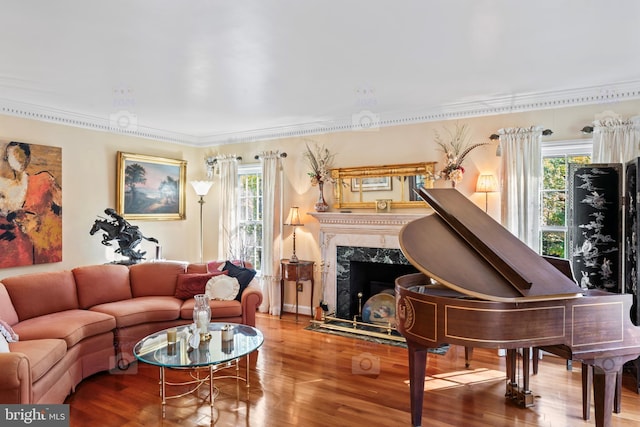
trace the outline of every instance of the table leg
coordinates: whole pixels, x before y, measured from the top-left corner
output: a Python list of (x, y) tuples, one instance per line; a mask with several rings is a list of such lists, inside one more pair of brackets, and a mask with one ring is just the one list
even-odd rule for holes
[(248, 354), (245, 356), (246, 360), (246, 387), (248, 388), (250, 385), (249, 375), (250, 371), (250, 355)]
[(298, 294), (299, 294), (298, 290), (298, 286), (300, 282), (296, 281), (295, 286), (295, 291), (296, 299), (295, 297), (296, 311), (296, 322), (298, 322)]
[[(280, 294), (281, 298), (280, 311), (280, 316), (278, 317), (282, 318), (283, 309), (284, 293), (284, 279), (281, 279), (280, 284)], [(284, 275), (283, 276), (284, 278)]]
[(214, 403), (214, 380), (213, 373), (214, 375), (213, 365), (209, 365), (209, 371), (210, 398), (210, 406), (213, 407)]

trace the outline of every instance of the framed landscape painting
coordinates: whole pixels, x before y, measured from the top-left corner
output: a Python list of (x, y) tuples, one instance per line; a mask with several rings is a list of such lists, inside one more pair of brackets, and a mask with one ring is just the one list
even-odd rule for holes
[(118, 152), (117, 165), (117, 174), (116, 209), (125, 219), (152, 220), (180, 220), (185, 218), (186, 161), (130, 153)]

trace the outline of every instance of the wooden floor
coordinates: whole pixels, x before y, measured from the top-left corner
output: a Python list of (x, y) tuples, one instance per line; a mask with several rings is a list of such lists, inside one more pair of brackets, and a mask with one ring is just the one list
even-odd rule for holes
[[(101, 373), (84, 380), (66, 402), (70, 404), (71, 426), (245, 426), (410, 426), (407, 350), (403, 348), (304, 330), (309, 318), (301, 316), (297, 324), (293, 316), (285, 315), (282, 319), (258, 314), (257, 327), (264, 333), (265, 343), (251, 360), (250, 390), (235, 380), (220, 380), (216, 382), (220, 390), (213, 409), (204, 401), (191, 395), (168, 402), (163, 419), (158, 389), (158, 368), (142, 364), (134, 364), (125, 372)], [(567, 371), (563, 360), (546, 355), (541, 362), (539, 374), (531, 378), (531, 387), (536, 397), (535, 407), (522, 409), (504, 399), (505, 382), (502, 376), (495, 378), (496, 371), (504, 371), (504, 358), (497, 357), (495, 350), (475, 349), (471, 375), (460, 376), (464, 371), (464, 349), (454, 346), (443, 356), (429, 355), (427, 374), (428, 378), (424, 401), (423, 426), (559, 426), (592, 426), (595, 422), (581, 419), (580, 370)], [(612, 426), (636, 426), (640, 424), (640, 397), (634, 391), (632, 377), (624, 376), (622, 414), (614, 414)]]

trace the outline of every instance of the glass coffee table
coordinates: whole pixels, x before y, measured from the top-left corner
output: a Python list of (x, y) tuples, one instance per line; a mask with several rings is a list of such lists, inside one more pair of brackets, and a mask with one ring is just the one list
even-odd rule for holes
[[(197, 391), (207, 383), (209, 387), (209, 400), (212, 407), (218, 390), (214, 387), (214, 379), (233, 378), (244, 381), (249, 388), (249, 355), (260, 347), (264, 342), (263, 334), (257, 329), (247, 325), (227, 323), (210, 323), (208, 328), (210, 339), (200, 342), (197, 348), (190, 348), (188, 341), (190, 334), (189, 325), (166, 329), (152, 334), (139, 341), (133, 349), (134, 355), (139, 361), (160, 367), (160, 393), (164, 412), (167, 399), (178, 398)], [(166, 380), (165, 369), (189, 371), (190, 379), (182, 382), (170, 382)], [(180, 386), (188, 388), (188, 391), (179, 394), (167, 395), (167, 386)], [(235, 367), (235, 375), (214, 375), (217, 371)], [(246, 372), (244, 378), (240, 375), (239, 362), (244, 356), (246, 360)], [(174, 330), (176, 334), (176, 343), (169, 343), (167, 337), (169, 330)]]

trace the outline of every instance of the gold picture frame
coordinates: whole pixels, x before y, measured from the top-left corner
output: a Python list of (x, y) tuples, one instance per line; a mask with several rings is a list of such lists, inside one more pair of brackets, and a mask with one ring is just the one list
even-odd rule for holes
[(116, 209), (125, 219), (142, 220), (185, 220), (186, 192), (186, 161), (131, 153), (118, 152), (117, 165)]

